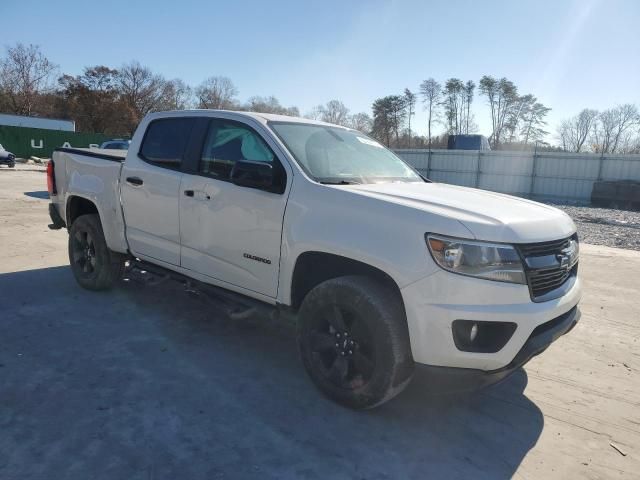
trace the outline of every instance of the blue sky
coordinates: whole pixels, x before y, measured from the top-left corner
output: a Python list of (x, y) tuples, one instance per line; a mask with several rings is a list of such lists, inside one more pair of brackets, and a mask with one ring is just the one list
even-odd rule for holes
[[(193, 85), (212, 75), (229, 76), (238, 87), (241, 101), (253, 95), (276, 95), (284, 105), (297, 105), (303, 113), (331, 99), (341, 99), (353, 112), (368, 111), (376, 97), (402, 92), (405, 87), (416, 90), (422, 80), (431, 76), (441, 81), (453, 76), (477, 81), (485, 74), (512, 79), (523, 93), (531, 93), (553, 109), (549, 117), (551, 131), (560, 120), (586, 107), (601, 109), (620, 103), (640, 103), (640, 0), (439, 1), (368, 1), (344, 0), (304, 1), (182, 0), (178, 1), (0, 0), (1, 44), (32, 43), (40, 45), (44, 53), (66, 73), (79, 74), (84, 66), (102, 64), (116, 67), (135, 58), (168, 78), (179, 77)], [(476, 98), (474, 111), (481, 133), (489, 134), (489, 115), (483, 98)], [(424, 133), (426, 117), (420, 107), (413, 124)]]

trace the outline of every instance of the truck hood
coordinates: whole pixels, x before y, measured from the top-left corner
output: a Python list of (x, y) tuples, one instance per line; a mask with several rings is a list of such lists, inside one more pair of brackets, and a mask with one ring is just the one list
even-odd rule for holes
[[(572, 219), (559, 209), (536, 202), (512, 196), (483, 190), (438, 183), (385, 183), (377, 184), (354, 185), (347, 187), (352, 192), (420, 210), (459, 221), (467, 228), (475, 239), (500, 242), (517, 243), (530, 243), (554, 240), (572, 235), (576, 229)], [(433, 232), (444, 234), (448, 232)]]

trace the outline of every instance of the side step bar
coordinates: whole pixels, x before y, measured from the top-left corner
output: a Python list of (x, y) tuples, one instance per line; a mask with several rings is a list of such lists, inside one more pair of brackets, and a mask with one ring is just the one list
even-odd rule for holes
[(202, 294), (211, 299), (226, 304), (229, 308), (229, 316), (234, 319), (243, 319), (257, 313), (273, 318), (286, 317), (293, 318), (288, 308), (279, 305), (275, 306), (226, 289), (202, 282), (165, 268), (130, 256), (127, 262), (126, 275), (135, 275), (142, 279), (145, 285), (156, 286), (168, 280), (173, 280), (183, 284), (185, 292), (196, 295)]

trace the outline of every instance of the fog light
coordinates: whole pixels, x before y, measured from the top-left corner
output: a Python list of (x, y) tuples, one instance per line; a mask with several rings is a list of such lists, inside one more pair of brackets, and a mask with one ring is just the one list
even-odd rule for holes
[(517, 327), (516, 323), (508, 322), (476, 321), (468, 320), (455, 320), (452, 324), (452, 332), (455, 345), (460, 351), (480, 353), (495, 353), (502, 349), (511, 338)]

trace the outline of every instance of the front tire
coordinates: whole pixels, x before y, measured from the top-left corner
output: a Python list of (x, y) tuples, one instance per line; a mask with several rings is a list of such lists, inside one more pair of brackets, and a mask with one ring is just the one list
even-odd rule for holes
[(99, 217), (95, 214), (86, 214), (78, 217), (73, 223), (69, 231), (68, 249), (70, 264), (76, 281), (84, 288), (91, 290), (108, 290), (122, 277), (125, 265), (124, 256), (110, 250), (107, 246)]
[(341, 404), (354, 409), (372, 408), (389, 400), (402, 391), (411, 380), (414, 364), (411, 353), (408, 330), (403, 305), (398, 293), (371, 278), (360, 276), (345, 276), (323, 282), (308, 293), (304, 300), (299, 313), (298, 332), (298, 344), (304, 366), (315, 385), (328, 397)]

